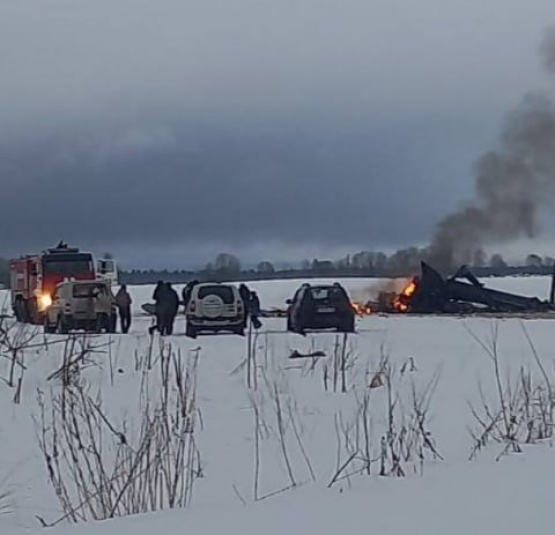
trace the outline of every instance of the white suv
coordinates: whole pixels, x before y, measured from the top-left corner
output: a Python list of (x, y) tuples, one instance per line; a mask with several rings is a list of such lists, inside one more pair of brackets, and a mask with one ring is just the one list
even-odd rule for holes
[(244, 335), (245, 317), (245, 306), (237, 288), (233, 285), (217, 283), (200, 283), (193, 287), (186, 309), (186, 335), (194, 338), (201, 331), (231, 331), (240, 335)]

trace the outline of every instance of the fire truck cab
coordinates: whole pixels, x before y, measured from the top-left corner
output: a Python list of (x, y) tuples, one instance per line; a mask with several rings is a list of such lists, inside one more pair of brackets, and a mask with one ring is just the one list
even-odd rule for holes
[(78, 248), (68, 247), (66, 243), (60, 242), (57, 247), (49, 249), (37, 255), (27, 255), (10, 262), (11, 294), (11, 303), (14, 315), (19, 322), (38, 324), (43, 324), (45, 311), (52, 303), (52, 296), (57, 285), (65, 280), (95, 280), (96, 276), (94, 260), (92, 254), (87, 252), (81, 252)]
[(111, 258), (102, 258), (97, 261), (97, 277), (102, 280), (109, 282), (113, 286), (118, 285), (118, 270), (117, 265), (115, 260)]

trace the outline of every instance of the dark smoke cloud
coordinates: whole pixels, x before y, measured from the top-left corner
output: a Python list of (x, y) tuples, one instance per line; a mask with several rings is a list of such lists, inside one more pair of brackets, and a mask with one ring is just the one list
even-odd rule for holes
[(543, 63), (546, 70), (551, 74), (555, 75), (555, 28), (552, 27), (546, 31), (541, 47), (541, 51), (543, 59)]
[[(475, 251), (484, 245), (492, 243), (498, 244), (523, 237), (533, 238), (539, 231), (539, 219), (542, 209), (553, 205), (555, 201), (555, 107), (552, 100), (545, 94), (527, 94), (517, 109), (508, 116), (501, 134), (498, 147), (482, 155), (476, 163), (475, 198), (470, 204), (448, 215), (438, 223), (429, 251), (430, 262), (443, 269), (451, 269), (459, 264), (470, 262)], [(542, 48), (544, 63), (549, 73), (555, 74), (555, 31), (551, 30), (544, 41)]]
[[(399, 200), (401, 191), (414, 198), (423, 184), (412, 176), (411, 155), (406, 151), (406, 165), (390, 165), (398, 143), (406, 147), (410, 142), (384, 126), (354, 128), (343, 133), (316, 131), (303, 132), (255, 124), (240, 134), (227, 128), (204, 128), (183, 119), (133, 128), (65, 131), (38, 142), (0, 144), (0, 179), (3, 187), (0, 199), (0, 228), (11, 230), (2, 235), (0, 255), (13, 255), (41, 249), (61, 239), (102, 252), (110, 251), (129, 266), (187, 267), (211, 259), (220, 251), (232, 252), (244, 258), (252, 247), (257, 249), (255, 261), (266, 258), (279, 260), (311, 254), (309, 245), (325, 250), (356, 250), (374, 244), (417, 239), (429, 231), (416, 208), (412, 213)], [(432, 206), (441, 206), (448, 194), (439, 189), (427, 199)], [(437, 133), (427, 142), (430, 147), (437, 144)], [(177, 250), (169, 259), (168, 249)]]

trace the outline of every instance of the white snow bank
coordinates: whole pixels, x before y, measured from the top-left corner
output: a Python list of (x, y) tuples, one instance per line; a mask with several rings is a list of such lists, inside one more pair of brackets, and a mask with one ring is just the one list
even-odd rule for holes
[(301, 489), (261, 503), (246, 506), (236, 505), (215, 510), (199, 508), (188, 510), (164, 512), (102, 522), (85, 526), (57, 528), (48, 532), (54, 535), (179, 535), (186, 533), (201, 535), (281, 535), (375, 533), (382, 535), (516, 535), (529, 534), (540, 535), (553, 533), (553, 499), (551, 491), (555, 477), (555, 465), (552, 451), (539, 451), (520, 457), (513, 457), (496, 464), (475, 463), (461, 464), (430, 474), (425, 478), (393, 479), (358, 480), (354, 488), (344, 492), (310, 489)]

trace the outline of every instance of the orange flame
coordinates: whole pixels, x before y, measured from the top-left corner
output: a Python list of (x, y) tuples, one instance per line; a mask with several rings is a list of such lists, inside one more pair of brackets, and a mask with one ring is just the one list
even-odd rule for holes
[(357, 315), (362, 316), (369, 315), (373, 312), (370, 306), (356, 301), (352, 301), (354, 302), (351, 302), (351, 306)]
[(416, 281), (412, 280), (393, 301), (393, 305), (395, 309), (401, 312), (407, 312), (409, 307), (406, 302), (406, 301), (410, 299), (415, 292), (417, 288)]
[(416, 290), (416, 284), (413, 279), (401, 293), (401, 295), (403, 295), (407, 297), (411, 297), (414, 293)]

